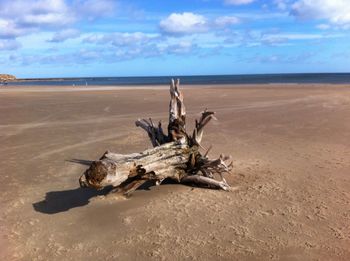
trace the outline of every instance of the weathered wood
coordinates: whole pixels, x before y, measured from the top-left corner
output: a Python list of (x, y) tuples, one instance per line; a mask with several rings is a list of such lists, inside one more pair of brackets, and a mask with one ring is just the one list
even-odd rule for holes
[(143, 119), (138, 119), (135, 123), (137, 127), (140, 127), (144, 129), (147, 133), (150, 139), (153, 146), (154, 147), (158, 146), (170, 141), (170, 139), (164, 133), (162, 127), (161, 122), (159, 122), (157, 127), (155, 126), (154, 125), (152, 119), (150, 118), (149, 120)]
[(179, 90), (179, 85), (180, 83), (179, 78), (175, 83), (173, 79), (171, 82), (170, 89), (170, 95), (171, 97), (169, 107), (169, 116), (168, 133), (169, 139), (173, 141), (176, 140), (180, 139), (184, 137), (187, 137), (186, 130), (186, 112), (183, 100), (183, 96), (181, 92)]
[(88, 170), (81, 177), (80, 182), (81, 186), (99, 188), (111, 185), (115, 187), (119, 186), (128, 179), (134, 180), (138, 178), (143, 179), (153, 180), (160, 183), (167, 178), (171, 178), (180, 182), (181, 179), (185, 174), (186, 165), (191, 154), (195, 149), (188, 146), (180, 141), (168, 143), (140, 153), (135, 153), (127, 155), (117, 154), (111, 152), (107, 152), (102, 156), (100, 160), (93, 162)]
[[(125, 195), (129, 195), (148, 180), (152, 180), (157, 185), (161, 184), (163, 180), (169, 178), (181, 183), (195, 183), (199, 185), (226, 190), (230, 188), (226, 181), (223, 177), (223, 173), (230, 172), (233, 163), (227, 164), (225, 162), (231, 158), (222, 155), (217, 159), (211, 161), (208, 157), (209, 150), (203, 155), (199, 152), (200, 145), (203, 135), (203, 129), (210, 120), (214, 118), (214, 113), (206, 110), (203, 112), (201, 118), (196, 123), (192, 136), (188, 135), (186, 131), (186, 112), (183, 100), (183, 96), (179, 89), (179, 79), (175, 83), (172, 79), (170, 87), (169, 122), (168, 127), (168, 135), (164, 134), (160, 121), (156, 127), (151, 120), (140, 119), (136, 121), (136, 126), (140, 127), (146, 131), (154, 148), (140, 153), (135, 153), (126, 155), (118, 154), (107, 151), (99, 160), (92, 162), (90, 166), (79, 179), (80, 187), (92, 187), (97, 189), (101, 189), (106, 186), (113, 186), (115, 191), (121, 192)], [(214, 180), (215, 174), (217, 174), (221, 177), (221, 181)]]
[(199, 175), (193, 175), (189, 176), (185, 176), (182, 180), (183, 183), (193, 183), (210, 187), (215, 188), (219, 188), (224, 190), (227, 191), (231, 188), (230, 187), (225, 180), (219, 181), (216, 180), (212, 178), (206, 177)]
[(192, 138), (195, 143), (199, 145), (202, 139), (204, 128), (211, 119), (216, 119), (214, 116), (214, 112), (212, 112), (205, 110), (202, 114), (200, 119), (198, 122), (196, 119), (195, 124), (195, 128), (193, 132)]

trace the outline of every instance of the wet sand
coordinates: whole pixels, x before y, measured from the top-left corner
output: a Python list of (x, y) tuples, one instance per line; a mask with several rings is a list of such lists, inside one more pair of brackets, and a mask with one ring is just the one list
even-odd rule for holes
[(204, 147), (213, 146), (210, 156), (214, 157), (221, 153), (233, 155), (234, 171), (226, 178), (237, 190), (230, 192), (204, 189), (175, 184), (167, 184), (147, 190), (138, 190), (130, 199), (118, 199), (103, 196), (104, 192), (78, 188), (78, 178), (86, 167), (68, 161), (74, 159), (93, 160), (99, 158), (107, 149), (120, 153), (138, 152), (151, 147), (146, 134), (134, 125), (136, 118), (149, 117), (167, 123), (168, 95), (167, 87), (133, 89), (129, 88), (17, 87), (0, 87), (0, 155), (1, 159), (0, 238), (0, 260), (217, 260), (350, 260), (350, 86), (332, 85), (250, 85), (246, 86), (207, 86), (203, 88), (192, 86), (183, 87), (188, 114), (188, 128), (192, 129), (194, 120), (204, 108), (216, 111), (218, 120), (209, 124), (204, 135)]

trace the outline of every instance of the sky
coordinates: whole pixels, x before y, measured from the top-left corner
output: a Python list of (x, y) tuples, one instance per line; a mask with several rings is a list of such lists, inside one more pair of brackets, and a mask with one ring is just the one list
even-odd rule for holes
[(236, 74), (320, 72), (350, 72), (350, 0), (159, 0), (0, 0), (0, 73), (9, 73), (21, 78), (50, 77), (140, 76)]

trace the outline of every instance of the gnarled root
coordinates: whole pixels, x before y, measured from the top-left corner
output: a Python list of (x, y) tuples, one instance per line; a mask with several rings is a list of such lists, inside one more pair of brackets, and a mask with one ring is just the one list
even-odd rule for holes
[[(152, 180), (157, 186), (165, 179), (169, 178), (181, 183), (194, 183), (200, 186), (221, 189), (227, 191), (231, 188), (222, 175), (225, 173), (229, 173), (232, 168), (232, 162), (228, 164), (226, 163), (231, 157), (221, 155), (218, 159), (212, 160), (208, 158), (209, 149), (203, 156), (199, 150), (203, 135), (204, 128), (211, 119), (215, 119), (214, 112), (205, 110), (202, 114), (200, 119), (195, 124), (195, 128), (192, 135), (188, 135), (186, 131), (186, 112), (183, 100), (183, 96), (179, 89), (179, 79), (175, 83), (172, 79), (170, 87), (170, 96), (168, 134), (166, 135), (163, 130), (160, 121), (156, 127), (152, 120), (140, 119), (136, 121), (136, 126), (140, 127), (146, 131), (154, 148), (143, 152), (124, 155), (107, 152), (97, 161), (92, 162), (90, 166), (80, 178), (79, 180), (81, 187), (93, 187), (99, 189), (105, 186), (111, 185), (116, 188), (112, 191), (117, 191), (125, 195), (129, 195), (148, 180)], [(214, 178), (219, 175), (222, 179), (219, 181)]]

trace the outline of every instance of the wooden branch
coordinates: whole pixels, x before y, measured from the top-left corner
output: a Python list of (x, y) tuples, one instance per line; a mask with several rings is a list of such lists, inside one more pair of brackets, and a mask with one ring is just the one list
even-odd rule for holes
[[(151, 120), (140, 119), (136, 121), (136, 126), (140, 127), (146, 131), (151, 141), (154, 148), (145, 151), (140, 153), (134, 153), (126, 155), (118, 154), (107, 151), (99, 160), (92, 162), (90, 166), (79, 179), (80, 187), (92, 187), (98, 189), (112, 185), (115, 189), (112, 191), (117, 191), (125, 195), (129, 195), (148, 180), (152, 181), (158, 186), (162, 181), (168, 178), (175, 180), (182, 183), (193, 183), (212, 188), (222, 189), (227, 191), (230, 187), (224, 178), (222, 173), (227, 173), (231, 171), (232, 167), (232, 161), (229, 165), (225, 162), (231, 157), (221, 155), (218, 159), (212, 160), (207, 157), (210, 148), (203, 156), (199, 151), (200, 145), (203, 135), (204, 128), (213, 117), (214, 113), (206, 110), (203, 112), (199, 121), (196, 121), (192, 137), (186, 133), (186, 112), (183, 100), (183, 96), (179, 89), (180, 82), (172, 80), (170, 87), (170, 94), (168, 135), (165, 135), (160, 122), (156, 127)], [(221, 182), (214, 179), (215, 174), (221, 176)]]
[(135, 123), (137, 127), (140, 127), (146, 131), (150, 139), (153, 146), (154, 147), (156, 147), (170, 141), (169, 140), (168, 137), (164, 134), (160, 120), (157, 127), (155, 127), (150, 117), (149, 121), (148, 121), (144, 119), (138, 119)]
[(193, 175), (189, 176), (186, 176), (182, 178), (181, 182), (184, 183), (194, 183), (200, 185), (204, 185), (209, 187), (214, 188), (222, 189), (226, 191), (229, 191), (230, 187), (225, 180), (220, 181), (214, 180), (216, 179), (206, 177), (199, 175)]
[(185, 124), (186, 118), (186, 112), (185, 107), (183, 101), (183, 96), (179, 89), (180, 82), (179, 79), (176, 82), (172, 79), (170, 87), (170, 95), (171, 97), (169, 107), (169, 116), (168, 131), (168, 135), (164, 134), (160, 121), (157, 127), (153, 124), (151, 117), (149, 120), (143, 119), (138, 119), (135, 123), (137, 127), (140, 127), (146, 131), (154, 148), (168, 142), (175, 141), (187, 137)]
[(185, 106), (183, 102), (183, 96), (179, 89), (180, 82), (178, 78), (177, 81), (172, 80), (171, 82), (170, 89), (170, 95), (171, 97), (169, 107), (169, 117), (168, 132), (168, 136), (169, 140), (174, 141), (182, 138), (187, 137), (186, 130), (186, 113)]
[(196, 119), (195, 124), (195, 128), (193, 132), (192, 139), (192, 140), (195, 144), (200, 145), (202, 139), (204, 128), (208, 123), (211, 119), (217, 119), (214, 117), (214, 113), (216, 112), (212, 112), (205, 110), (202, 114), (200, 119), (198, 122)]

